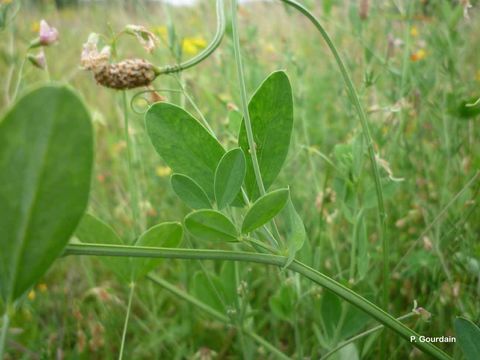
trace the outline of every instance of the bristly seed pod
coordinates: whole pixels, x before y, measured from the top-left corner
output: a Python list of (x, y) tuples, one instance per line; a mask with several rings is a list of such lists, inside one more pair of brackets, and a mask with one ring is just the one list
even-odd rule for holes
[(107, 63), (102, 66), (92, 69), (93, 70), (96, 81), (103, 86), (115, 89), (129, 89), (144, 86), (148, 86), (156, 77), (156, 73), (153, 65), (144, 59), (128, 59), (115, 64), (109, 64)]

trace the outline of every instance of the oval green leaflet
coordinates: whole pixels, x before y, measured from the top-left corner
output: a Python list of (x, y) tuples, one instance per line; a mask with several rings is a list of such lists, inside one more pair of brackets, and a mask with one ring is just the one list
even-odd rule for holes
[(0, 295), (6, 303), (11, 303), (20, 296), (42, 276), (62, 252), (84, 213), (88, 202), (93, 160), (93, 132), (89, 112), (76, 93), (67, 87), (50, 85), (38, 88), (24, 95), (6, 114), (0, 122)]

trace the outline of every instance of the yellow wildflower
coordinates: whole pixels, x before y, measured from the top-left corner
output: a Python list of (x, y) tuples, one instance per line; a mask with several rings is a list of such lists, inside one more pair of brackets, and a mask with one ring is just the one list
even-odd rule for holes
[(6, 4), (10, 4), (14, 1), (12, 0), (2, 0), (0, 3), (3, 4), (8, 5)]
[(165, 177), (169, 176), (172, 172), (171, 168), (167, 166), (159, 166), (156, 168), (156, 172), (157, 176), (161, 177)]
[(183, 38), (182, 47), (182, 51), (187, 54), (190, 55), (196, 55), (200, 50), (204, 49), (207, 45), (207, 43), (205, 39), (201, 37), (188, 37), (184, 39)]
[(45, 293), (48, 289), (48, 288), (47, 284), (43, 283), (41, 283), (37, 285), (38, 290), (42, 293)]
[(419, 35), (419, 31), (418, 31), (417, 27), (413, 26), (410, 30), (410, 35), (413, 37), (417, 37)]
[(265, 50), (270, 53), (275, 53), (276, 51), (275, 46), (271, 43), (267, 43), (265, 47)]
[(152, 29), (152, 32), (157, 35), (164, 40), (167, 40), (168, 36), (168, 30), (166, 26), (159, 26)]
[(423, 49), (419, 49), (410, 56), (411, 61), (415, 62), (423, 60), (427, 55), (426, 51)]
[(480, 70), (478, 70), (476, 74), (476, 80), (480, 82)]
[(36, 294), (34, 290), (30, 290), (30, 291), (27, 296), (30, 301), (34, 301), (36, 296)]
[(37, 21), (35, 21), (31, 23), (31, 27), (30, 28), (32, 33), (38, 33), (40, 30), (40, 23)]

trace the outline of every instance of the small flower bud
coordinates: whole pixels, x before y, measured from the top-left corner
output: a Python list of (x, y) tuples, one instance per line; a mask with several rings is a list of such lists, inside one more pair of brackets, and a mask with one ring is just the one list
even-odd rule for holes
[(46, 68), (46, 58), (43, 49), (36, 55), (28, 54), (27, 57), (28, 60), (36, 67), (43, 70)]
[(419, 316), (425, 321), (429, 321), (431, 318), (431, 313), (425, 309), (421, 307), (415, 307), (417, 308), (413, 309), (413, 312)]

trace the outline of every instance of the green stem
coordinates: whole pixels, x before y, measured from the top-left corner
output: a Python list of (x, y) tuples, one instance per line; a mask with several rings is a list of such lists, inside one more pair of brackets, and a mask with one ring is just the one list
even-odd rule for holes
[[(164, 280), (153, 275), (147, 275), (147, 278), (153, 282), (169, 291), (178, 297), (192, 304), (197, 308), (202, 310), (217, 320), (226, 324), (231, 324), (230, 318), (214, 309), (208, 305), (168, 282)], [(263, 346), (273, 354), (277, 356), (277, 358), (286, 360), (291, 359), (280, 351), (274, 346), (266, 340), (254, 332), (247, 329), (243, 329), (243, 332), (250, 337), (259, 344)]]
[(388, 306), (390, 282), (389, 247), (389, 242), (386, 236), (386, 214), (384, 204), (383, 194), (379, 171), (375, 155), (372, 138), (369, 127), (367, 117), (361, 105), (358, 94), (348, 71), (338, 51), (330, 37), (317, 18), (306, 8), (301, 4), (293, 0), (279, 0), (297, 10), (309, 19), (319, 32), (333, 55), (344, 81), (349, 95), (352, 101), (359, 118), (367, 145), (368, 153), (372, 169), (376, 192), (378, 209), (379, 225), (378, 230), (379, 238), (382, 243), (383, 259), (383, 299), (382, 304), (385, 310)]
[(3, 359), (4, 351), (6, 347), (5, 345), (6, 343), (7, 336), (10, 320), (8, 310), (5, 310), (5, 312), (2, 318), (2, 326), (0, 336), (0, 359)]
[(251, 122), (248, 106), (247, 94), (245, 82), (243, 63), (240, 50), (240, 43), (238, 31), (237, 10), (237, 0), (232, 0), (232, 28), (234, 48), (235, 58), (240, 89), (242, 110), (243, 114), (247, 138), (254, 172), (260, 195), (262, 196), (266, 193), (257, 157), (256, 149)]
[[(384, 328), (384, 325), (378, 325), (361, 333), (354, 336), (338, 345), (334, 348), (321, 357), (321, 360), (325, 360), (332, 356), (335, 353), (344, 347), (353, 342), (371, 334)], [(413, 312), (411, 312), (407, 314), (397, 318), (398, 321), (404, 320), (411, 317), (416, 314)]]
[(17, 96), (18, 95), (22, 80), (23, 80), (23, 72), (27, 57), (26, 58), (26, 54), (22, 60), (19, 70), (18, 76), (14, 92), (12, 99), (14, 101), (16, 100)]
[(164, 67), (156, 68), (157, 75), (167, 74), (179, 72), (195, 66), (210, 56), (217, 48), (220, 44), (222, 40), (223, 36), (225, 32), (225, 18), (223, 0), (217, 0), (216, 4), (217, 22), (217, 27), (216, 32), (214, 37), (207, 47), (195, 57), (182, 63), (175, 65), (169, 65)]
[(129, 299), (128, 298), (127, 313), (124, 322), (124, 324), (120, 349), (118, 359), (121, 360), (123, 359), (124, 349), (125, 344), (126, 340), (126, 337), (131, 310), (133, 295), (134, 295), (135, 283), (131, 282), (129, 286), (130, 286)]
[[(66, 247), (64, 255), (83, 255), (158, 258), (201, 260), (241, 261), (255, 263), (272, 265), (283, 268), (288, 261), (287, 257), (274, 255), (232, 251), (170, 248), (158, 248), (134, 246), (91, 244), (71, 244)], [(288, 267), (289, 270), (296, 272), (334, 293), (351, 304), (360, 309), (393, 331), (409, 342), (411, 336), (419, 336), (416, 332), (407, 327), (382, 309), (360, 295), (318, 271), (298, 261), (294, 260)], [(448, 355), (431, 343), (413, 342), (412, 345), (437, 359), (452, 359)]]
[(122, 103), (124, 115), (124, 126), (125, 130), (124, 134), (127, 150), (128, 171), (129, 183), (129, 190), (131, 199), (130, 203), (134, 225), (133, 226), (134, 240), (139, 235), (141, 231), (139, 222), (140, 218), (139, 201), (137, 188), (135, 184), (133, 165), (132, 143), (131, 143), (129, 131), (129, 123), (128, 104), (126, 91), (122, 91)]

